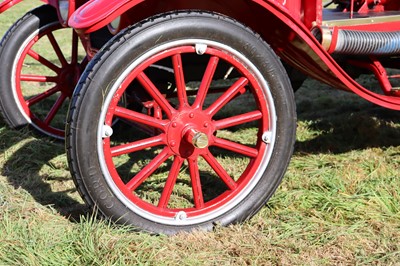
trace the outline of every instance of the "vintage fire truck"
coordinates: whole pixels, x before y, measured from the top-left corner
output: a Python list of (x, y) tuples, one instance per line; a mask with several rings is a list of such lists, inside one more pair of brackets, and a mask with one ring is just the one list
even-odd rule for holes
[[(12, 26), (3, 38), (0, 47), (0, 109), (6, 122), (13, 128), (28, 125), (47, 135), (65, 139), (70, 170), (78, 190), (88, 205), (113, 221), (149, 232), (171, 234), (182, 231), (209, 230), (216, 225), (226, 225), (242, 221), (252, 216), (267, 202), (279, 185), (289, 163), (295, 142), (296, 120), (294, 92), (308, 76), (339, 89), (355, 93), (366, 100), (389, 109), (400, 110), (400, 88), (395, 85), (398, 78), (400, 47), (400, 2), (392, 0), (334, 0), (330, 2), (319, 0), (214, 0), (194, 1), (172, 0), (102, 0), (84, 1), (47, 0), (44, 5), (29, 12)], [(366, 88), (355, 80), (361, 74), (370, 74), (378, 80), (379, 88)], [(61, 30), (69, 30), (71, 37), (67, 49), (54, 36)], [(46, 39), (57, 60), (49, 60), (39, 51)], [(22, 0), (6, 0), (0, 4), (1, 13)], [(79, 56), (78, 46), (83, 46), (83, 56)], [(233, 166), (232, 160), (241, 162)]]

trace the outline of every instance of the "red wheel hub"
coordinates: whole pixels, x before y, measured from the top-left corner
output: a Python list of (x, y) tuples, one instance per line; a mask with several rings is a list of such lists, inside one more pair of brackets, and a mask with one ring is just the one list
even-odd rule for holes
[(174, 154), (183, 158), (187, 158), (193, 156), (197, 156), (205, 153), (206, 148), (208, 147), (215, 131), (215, 128), (209, 115), (206, 115), (203, 111), (189, 108), (184, 109), (172, 118), (167, 130), (167, 142), (169, 147)]

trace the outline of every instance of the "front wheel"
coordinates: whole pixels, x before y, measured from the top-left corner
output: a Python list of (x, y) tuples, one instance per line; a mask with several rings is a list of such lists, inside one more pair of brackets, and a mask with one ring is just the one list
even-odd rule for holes
[[(82, 196), (88, 204), (99, 209), (102, 214), (119, 223), (128, 224), (146, 231), (169, 234), (196, 229), (210, 230), (216, 224), (225, 225), (243, 220), (255, 214), (273, 194), (285, 172), (293, 150), (296, 117), (293, 92), (284, 69), (271, 48), (253, 32), (241, 24), (226, 17), (211, 13), (179, 12), (155, 17), (121, 33), (98, 54), (88, 66), (74, 94), (67, 125), (67, 154), (74, 179)], [(175, 78), (174, 82), (165, 83), (152, 79), (157, 66), (170, 68)], [(202, 70), (199, 81), (186, 81), (194, 75), (184, 69), (194, 64)], [(235, 78), (216, 80), (214, 76), (222, 71), (233, 73)]]

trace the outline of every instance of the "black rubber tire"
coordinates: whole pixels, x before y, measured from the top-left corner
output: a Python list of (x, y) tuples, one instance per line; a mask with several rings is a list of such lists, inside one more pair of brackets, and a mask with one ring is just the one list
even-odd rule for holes
[(43, 5), (27, 13), (15, 23), (12, 26), (7, 32), (3, 38), (0, 45), (0, 70), (1, 75), (0, 82), (0, 111), (6, 123), (12, 128), (17, 129), (28, 126), (36, 132), (59, 139), (63, 139), (64, 135), (64, 124), (57, 128), (52, 128), (50, 125), (48, 131), (35, 124), (28, 113), (21, 107), (20, 101), (16, 95), (16, 84), (12, 82), (16, 75), (13, 75), (15, 60), (18, 60), (18, 53), (28, 39), (33, 36), (36, 32), (40, 32), (45, 28), (51, 25), (61, 28), (58, 18), (57, 12), (55, 8), (49, 5)]
[(304, 82), (307, 78), (307, 76), (298, 70), (284, 62), (283, 61), (283, 66), (284, 66), (288, 75), (294, 92), (295, 92), (299, 89), (300, 89)]
[[(273, 194), (280, 183), (289, 163), (293, 150), (296, 127), (296, 117), (294, 97), (292, 89), (284, 68), (271, 48), (255, 33), (238, 22), (224, 16), (207, 12), (195, 12), (184, 11), (158, 15), (125, 30), (112, 39), (95, 57), (90, 63), (83, 74), (74, 94), (70, 107), (66, 130), (66, 143), (69, 166), (74, 180), (81, 195), (90, 207), (98, 209), (101, 214), (121, 224), (127, 224), (144, 231), (166, 234), (174, 234), (181, 231), (190, 231), (195, 229), (210, 230), (217, 224), (226, 225), (242, 221), (254, 215), (267, 201)], [(188, 38), (196, 38), (219, 42), (227, 45), (239, 51), (257, 67), (267, 83), (275, 105), (276, 119), (276, 137), (270, 159), (266, 168), (257, 184), (247, 196), (240, 203), (211, 220), (195, 224), (179, 225), (164, 224), (147, 219), (129, 209), (113, 191), (108, 184), (101, 167), (104, 163), (98, 153), (98, 128), (104, 100), (110, 93), (110, 89), (126, 67), (142, 55), (160, 45), (174, 41)]]

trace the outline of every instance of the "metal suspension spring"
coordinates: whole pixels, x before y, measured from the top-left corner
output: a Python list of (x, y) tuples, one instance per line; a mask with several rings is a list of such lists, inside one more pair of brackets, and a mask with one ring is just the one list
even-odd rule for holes
[(389, 55), (400, 54), (400, 31), (388, 32), (355, 31), (353, 30), (338, 30), (338, 33), (336, 46), (333, 50), (334, 53), (341, 54), (364, 55)]

